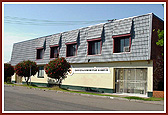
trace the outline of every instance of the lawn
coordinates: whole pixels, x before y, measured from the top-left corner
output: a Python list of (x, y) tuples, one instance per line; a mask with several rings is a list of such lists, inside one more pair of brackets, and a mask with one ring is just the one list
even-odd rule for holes
[(134, 96), (131, 96), (127, 97), (122, 97), (130, 100), (132, 99), (137, 100), (150, 101), (160, 101), (165, 99), (163, 98), (157, 98), (153, 97), (147, 98), (143, 98)]

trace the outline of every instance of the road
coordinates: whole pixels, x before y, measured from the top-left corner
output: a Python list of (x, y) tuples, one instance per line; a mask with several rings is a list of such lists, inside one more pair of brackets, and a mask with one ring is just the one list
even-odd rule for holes
[(5, 86), (4, 89), (4, 111), (163, 111), (163, 105), (144, 103), (121, 100), (107, 98), (88, 96), (76, 95), (67, 93), (63, 93), (54, 91), (47, 91), (36, 89), (30, 89), (25, 87), (15, 86), (14, 87), (10, 86)]

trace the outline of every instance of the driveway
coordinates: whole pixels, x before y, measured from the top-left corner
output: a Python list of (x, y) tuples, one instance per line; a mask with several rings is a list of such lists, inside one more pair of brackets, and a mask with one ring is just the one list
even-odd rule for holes
[(164, 106), (163, 105), (155, 104), (143, 103), (131, 101), (122, 100), (107, 98), (99, 97), (87, 96), (77, 95), (69, 93), (64, 93), (53, 91), (46, 91), (38, 89), (30, 89), (25, 87), (17, 86), (5, 86), (4, 89), (4, 111), (163, 111)]

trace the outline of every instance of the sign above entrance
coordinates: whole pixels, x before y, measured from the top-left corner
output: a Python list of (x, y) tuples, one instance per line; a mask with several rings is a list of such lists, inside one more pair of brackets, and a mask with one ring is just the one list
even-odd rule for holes
[(87, 74), (92, 73), (110, 73), (110, 69), (107, 67), (103, 67), (95, 68), (97, 67), (91, 68), (72, 68), (74, 67), (70, 68), (70, 72), (69, 70), (68, 75), (72, 76), (74, 73), (83, 73)]
[(103, 67), (101, 68), (73, 68), (75, 74), (76, 73), (110, 73), (110, 71), (108, 67)]

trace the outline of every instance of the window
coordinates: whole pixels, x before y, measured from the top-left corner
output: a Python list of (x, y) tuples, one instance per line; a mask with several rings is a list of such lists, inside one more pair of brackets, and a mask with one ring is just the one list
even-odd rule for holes
[(77, 54), (77, 44), (76, 43), (74, 44), (67, 44), (67, 57), (76, 56)]
[(101, 40), (98, 40), (94, 41), (96, 40), (92, 41), (93, 40), (90, 41), (89, 39), (88, 44), (88, 55), (94, 55), (101, 54)]
[(44, 78), (44, 68), (45, 67), (41, 66), (39, 68), (38, 74), (38, 78)]
[(39, 48), (41, 49), (37, 49), (37, 58), (35, 59), (42, 59), (43, 58), (44, 50), (43, 48)]
[(53, 47), (50, 47), (50, 58), (58, 58), (59, 56), (59, 47), (57, 46)]
[(130, 44), (131, 46), (130, 41), (131, 40), (130, 36), (126, 36), (122, 37), (113, 37), (113, 43), (114, 41), (113, 48), (113, 52), (115, 53), (126, 52), (130, 52)]

